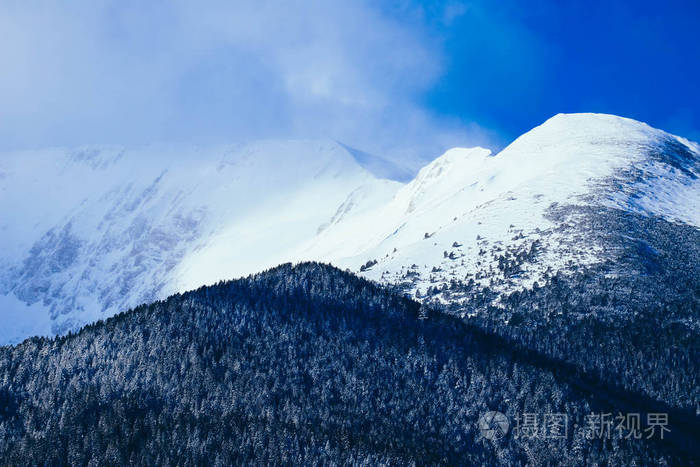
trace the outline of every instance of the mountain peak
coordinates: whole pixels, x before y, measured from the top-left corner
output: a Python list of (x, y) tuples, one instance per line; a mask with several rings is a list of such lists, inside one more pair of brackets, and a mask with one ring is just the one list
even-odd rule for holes
[(653, 127), (646, 123), (630, 118), (611, 114), (587, 112), (582, 112), (578, 113), (559, 113), (551, 117), (532, 130), (540, 128), (552, 128), (552, 130), (566, 131), (587, 132), (591, 134), (596, 133), (606, 134), (612, 132), (623, 133), (636, 132), (652, 134), (666, 133)]
[(644, 123), (632, 119), (606, 114), (584, 113), (565, 114), (561, 113), (550, 118), (538, 126), (520, 136), (504, 149), (501, 153), (506, 155), (513, 151), (529, 153), (534, 152), (540, 152), (544, 148), (563, 145), (567, 148), (576, 149), (575, 145), (614, 145), (622, 143), (631, 144), (644, 144), (667, 133), (657, 130)]
[[(433, 161), (434, 162), (443, 161), (449, 163), (457, 163), (482, 158), (491, 155), (491, 150), (478, 146), (466, 148), (464, 147), (456, 147), (449, 149)], [(427, 167), (433, 165), (431, 162)]]
[(358, 164), (378, 178), (400, 182), (404, 183), (410, 181), (413, 177), (414, 173), (407, 168), (391, 160), (368, 153), (341, 143), (336, 142), (349, 153)]
[(457, 177), (467, 174), (472, 170), (484, 163), (484, 159), (491, 155), (491, 151), (480, 147), (466, 148), (457, 148), (450, 149), (432, 161), (420, 170), (415, 180), (417, 182), (424, 182), (438, 178), (449, 171), (449, 175)]

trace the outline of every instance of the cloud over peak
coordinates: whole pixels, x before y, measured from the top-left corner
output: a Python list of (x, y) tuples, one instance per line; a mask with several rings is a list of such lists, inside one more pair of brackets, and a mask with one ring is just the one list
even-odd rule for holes
[(187, 2), (104, 1), (5, 2), (0, 8), (0, 29), (4, 31), (0, 54), (4, 71), (0, 77), (0, 131), (1, 149), (100, 142), (134, 144), (156, 141), (218, 142), (262, 138), (293, 137), (331, 137), (371, 151), (414, 155), (440, 150), (446, 136), (465, 131), (460, 125), (439, 121), (419, 105), (421, 95), (441, 73), (441, 48), (414, 23), (398, 23), (369, 2), (260, 0)]

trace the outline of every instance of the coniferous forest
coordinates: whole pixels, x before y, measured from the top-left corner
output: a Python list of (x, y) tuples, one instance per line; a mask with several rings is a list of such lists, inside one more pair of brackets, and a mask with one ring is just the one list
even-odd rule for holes
[[(696, 413), (697, 387), (690, 386), (696, 376), (668, 368), (666, 385), (659, 389), (654, 380), (639, 391), (612, 378), (614, 372), (598, 372), (588, 355), (578, 359), (557, 351), (559, 343), (528, 345), (528, 332), (547, 334), (535, 326), (521, 332), (489, 332), (489, 323), (473, 323), (441, 312), (331, 266), (307, 262), (294, 266), (287, 264), (245, 279), (224, 282), (143, 306), (54, 339), (32, 338), (17, 346), (0, 348), (0, 465), (214, 465), (249, 464), (478, 465), (691, 465), (699, 460), (700, 427)], [(565, 282), (554, 280), (535, 294), (510, 299), (517, 305), (541, 302), (576, 290), (576, 278)], [(589, 414), (619, 414), (639, 412), (641, 433), (627, 425), (612, 423), (606, 436), (589, 423)], [(491, 410), (503, 413), (511, 424), (496, 436), (479, 425), (480, 417)], [(671, 351), (685, 355), (678, 363), (689, 371), (696, 370), (697, 342), (688, 338)], [(634, 375), (637, 355), (616, 353), (617, 365)], [(660, 426), (647, 426), (648, 415), (664, 412), (670, 417), (662, 440)], [(568, 415), (558, 427), (532, 423), (551, 414)], [(669, 356), (660, 354), (657, 361), (666, 362)]]
[(457, 466), (494, 467), (700, 467), (700, 0), (663, 1), (509, 0), (178, 0), (174, 1), (0, 0), (0, 467)]

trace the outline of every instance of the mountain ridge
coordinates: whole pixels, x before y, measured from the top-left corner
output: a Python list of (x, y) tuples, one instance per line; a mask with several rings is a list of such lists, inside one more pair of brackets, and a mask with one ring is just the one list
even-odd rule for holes
[[(489, 251), (530, 249), (536, 244), (541, 247), (540, 268), (535, 263), (527, 277), (515, 278), (515, 284), (504, 292), (532, 286), (550, 267), (554, 271), (565, 269), (569, 260), (582, 267), (600, 261), (602, 253), (596, 243), (576, 242), (574, 232), (562, 237), (563, 224), (554, 222), (547, 212), (553, 206), (597, 206), (664, 218), (698, 227), (700, 223), (696, 207), (700, 200), (700, 158), (697, 146), (635, 121), (607, 115), (576, 114), (556, 116), (519, 138), (497, 155), (482, 158), (480, 166), (462, 176), (452, 199), (437, 208), (426, 209), (423, 215), (400, 219), (382, 228), (386, 234), (382, 242), (364, 255), (376, 263), (364, 276), (384, 282), (403, 282), (410, 275), (411, 288), (422, 293), (428, 288), (447, 284), (466, 275), (486, 283), (491, 279), (488, 272), (479, 278), (480, 271), (496, 270), (500, 255), (484, 256)], [(523, 159), (537, 161), (537, 166), (525, 166), (517, 161)], [(349, 262), (352, 269), (360, 266), (361, 261)], [(571, 252), (572, 243), (577, 251)]]
[[(383, 179), (365, 169), (347, 147), (335, 142), (269, 142), (223, 146), (216, 149), (146, 148), (133, 152), (120, 148), (33, 152), (1, 158), (0, 211), (7, 215), (0, 225), (4, 246), (0, 259), (0, 306), (19, 323), (25, 313), (27, 329), (13, 332), (15, 341), (34, 333), (59, 333), (134, 305), (224, 279), (238, 277), (287, 261), (320, 260), (346, 268), (384, 284), (400, 285), (416, 299), (453, 282), (474, 280), (483, 287), (502, 272), (504, 254), (530, 258), (500, 286), (500, 294), (526, 289), (573, 264), (584, 268), (605, 260), (603, 248), (585, 228), (593, 211), (584, 210), (568, 221), (555, 220), (549, 213), (553, 206), (594, 206), (660, 217), (698, 227), (700, 195), (698, 145), (631, 119), (601, 114), (558, 114), (522, 136), (496, 155), (483, 148), (454, 148), (427, 165), (407, 184)], [(46, 164), (56, 179), (42, 180), (37, 176)], [(55, 329), (36, 329), (37, 322)], [(571, 221), (581, 227), (565, 229)]]

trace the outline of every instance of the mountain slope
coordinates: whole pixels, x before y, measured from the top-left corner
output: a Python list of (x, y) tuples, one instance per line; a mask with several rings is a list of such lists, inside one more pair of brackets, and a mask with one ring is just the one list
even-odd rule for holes
[[(640, 399), (626, 398), (580, 378), (565, 365), (547, 361), (475, 331), (456, 318), (437, 313), (353, 275), (328, 266), (307, 263), (295, 266), (285, 265), (249, 278), (206, 287), (134, 310), (82, 329), (78, 334), (52, 339), (32, 339), (14, 347), (0, 347), (0, 465), (31, 464), (69, 465), (134, 464), (138, 465), (337, 464), (591, 465), (598, 463), (626, 464), (688, 465), (697, 453), (698, 444), (683, 445), (684, 436), (697, 443), (697, 423), (685, 428), (672, 419), (665, 437), (596, 439), (583, 419), (592, 412), (619, 413), (631, 402), (636, 410), (659, 410)], [(524, 414), (567, 413), (560, 436), (531, 436), (516, 427), (516, 419)], [(489, 440), (479, 428), (479, 417), (490, 410), (499, 410), (511, 421), (502, 438)], [(648, 429), (644, 417), (640, 429)]]
[(279, 264), (281, 258), (289, 257), (296, 244), (315, 235), (351, 193), (363, 193), (356, 204), (346, 208), (345, 217), (369, 203), (373, 205), (391, 196), (399, 184), (378, 178), (363, 168), (347, 150), (335, 142), (311, 141), (269, 142), (224, 147), (192, 148), (157, 146), (133, 150), (118, 148), (91, 148), (3, 154), (0, 205), (1, 254), (0, 305), (10, 324), (3, 329), (0, 342), (21, 340), (31, 334), (63, 333), (82, 324), (170, 294)]

